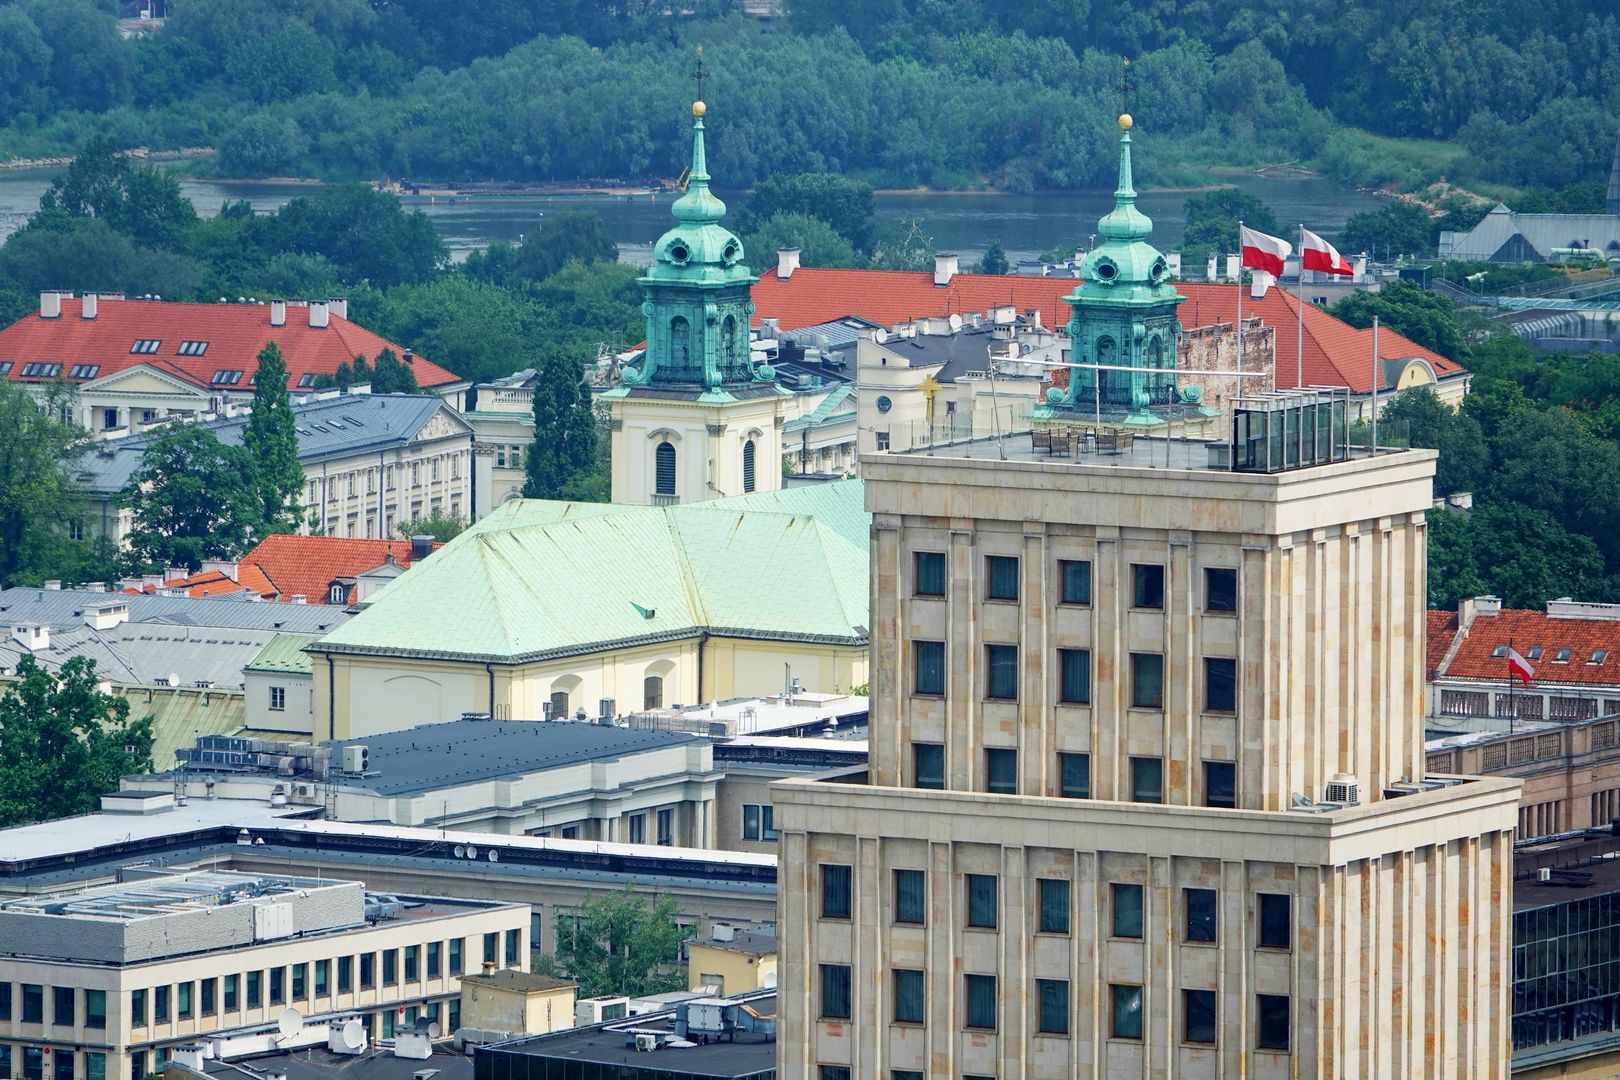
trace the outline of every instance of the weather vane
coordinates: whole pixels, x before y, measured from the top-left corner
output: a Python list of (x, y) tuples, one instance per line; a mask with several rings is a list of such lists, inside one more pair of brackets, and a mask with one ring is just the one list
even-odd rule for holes
[(1123, 58), (1121, 81), (1118, 87), (1121, 98), (1121, 113), (1128, 115), (1130, 111), (1129, 100), (1133, 88), (1131, 80), (1130, 63), (1129, 58)]
[(702, 85), (703, 81), (711, 77), (704, 67), (702, 56), (702, 46), (698, 45), (696, 49), (697, 56), (694, 68), (690, 76), (697, 82), (697, 100), (703, 100)]

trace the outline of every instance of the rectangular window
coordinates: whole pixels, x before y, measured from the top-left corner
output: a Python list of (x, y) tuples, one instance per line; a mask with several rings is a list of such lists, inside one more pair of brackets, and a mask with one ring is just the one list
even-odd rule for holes
[(70, 1028), (76, 1026), (75, 989), (70, 986), (64, 987), (58, 986), (52, 988), (52, 1022), (53, 1026)]
[(448, 943), (448, 956), (449, 974), (453, 976), (461, 975), (464, 971), (463, 958), (463, 938), (451, 938)]
[(1236, 786), (1235, 763), (1223, 761), (1204, 761), (1205, 805), (1212, 807), (1236, 808)]
[(1213, 1045), (1217, 1042), (1216, 1031), (1217, 1018), (1216, 1005), (1216, 993), (1212, 990), (1184, 989), (1182, 993), (1184, 1023), (1183, 1038), (1186, 1043)]
[(170, 1006), (171, 988), (167, 986), (158, 986), (153, 989), (153, 1022), (159, 1024), (168, 1022), (170, 1018)]
[(1140, 757), (1132, 757), (1130, 761), (1132, 786), (1132, 801), (1144, 803), (1163, 803), (1162, 760), (1158, 758)]
[(1133, 593), (1132, 598), (1132, 607), (1144, 609), (1162, 609), (1164, 605), (1164, 566), (1155, 564), (1131, 564)]
[(1073, 704), (1089, 704), (1091, 692), (1091, 658), (1089, 649), (1058, 649), (1060, 676), (1060, 702)]
[(1257, 1045), (1259, 1049), (1286, 1051), (1290, 1048), (1290, 998), (1286, 996), (1259, 994), (1257, 998)]
[(269, 969), (268, 977), (268, 1004), (273, 1005), (285, 1004), (286, 999), (286, 972), (284, 968), (277, 967)]
[(231, 974), (222, 977), (222, 1012), (235, 1012), (239, 1006), (239, 975)]
[(286, 691), (284, 687), (277, 686), (269, 687), (269, 708), (273, 711), (285, 711)]
[(1017, 750), (1002, 748), (990, 748), (985, 750), (987, 786), (986, 790), (992, 793), (1017, 794)]
[(420, 981), (420, 971), (419, 946), (405, 946), (403, 955), (404, 979), (408, 982)]
[(849, 1066), (833, 1065), (819, 1065), (817, 1080), (851, 1080), (851, 1070)]
[[(530, 936), (531, 948), (538, 948), (542, 938), (542, 928), (541, 913), (537, 910), (531, 910), (530, 919)], [(429, 944), (429, 977), (437, 977), (437, 968), (435, 960), (435, 952), (437, 943)]]
[(893, 1018), (895, 1023), (923, 1023), (925, 1018), (925, 986), (924, 971), (915, 969), (896, 969), (893, 974), (894, 996)]
[(1091, 780), (1089, 753), (1060, 753), (1060, 795), (1066, 798), (1090, 798)]
[(656, 811), (656, 841), (659, 846), (673, 846), (674, 814), (673, 808), (662, 808)]
[(1235, 712), (1237, 685), (1236, 660), (1231, 658), (1204, 657), (1205, 688), (1205, 710), (1212, 712)]
[(1260, 893), (1257, 898), (1259, 927), (1258, 943), (1261, 948), (1289, 949), (1291, 941), (1291, 896), (1286, 894)]
[(986, 561), (987, 591), (985, 599), (1015, 601), (1019, 598), (1019, 559), (1015, 556), (987, 556)]
[(514, 929), (505, 932), (505, 965), (512, 966), (519, 964), (520, 946), (520, 931)]
[(1052, 1034), (1067, 1034), (1070, 1028), (1069, 983), (1065, 980), (1036, 979), (1038, 1007), (1038, 1032)]
[(382, 952), (382, 981), (384, 986), (396, 985), (398, 981), (398, 949), (389, 949)]
[(218, 978), (209, 978), (201, 980), (199, 990), (199, 1009), (202, 1016), (216, 1016), (218, 1009)]
[(967, 925), (972, 928), (996, 928), (998, 924), (998, 879), (995, 875), (967, 874), (965, 878), (968, 909)]
[(1063, 879), (1037, 879), (1039, 907), (1038, 932), (1066, 935), (1070, 933), (1070, 881)]
[(352, 992), (353, 988), (353, 976), (354, 958), (350, 956), (340, 956), (337, 960), (337, 993), (344, 994)]
[(851, 915), (852, 891), (851, 866), (824, 863), (821, 868), (821, 917), (825, 919), (849, 919)]
[(105, 1029), (107, 1025), (106, 994), (105, 990), (87, 989), (85, 993), (85, 1012), (84, 1027), (91, 1029)]
[(924, 1075), (921, 1071), (913, 1070), (898, 1070), (891, 1070), (890, 1076), (890, 1080), (924, 1080)]
[(646, 814), (631, 814), (628, 819), (629, 827), (629, 842), (633, 844), (640, 844), (645, 843), (645, 834)]
[(946, 572), (945, 555), (939, 552), (916, 552), (914, 556), (915, 578), (914, 595), (936, 597), (945, 595)]
[(1018, 649), (1016, 645), (994, 644), (985, 646), (986, 656), (986, 684), (985, 695), (987, 699), (1004, 700), (1016, 700), (1018, 696)]
[(1113, 1038), (1138, 1040), (1142, 1039), (1142, 1004), (1143, 988), (1139, 985), (1110, 984), (1112, 1013), (1110, 1033)]
[(1163, 708), (1163, 654), (1131, 653), (1131, 707), (1159, 709)]
[(375, 954), (367, 952), (360, 955), (360, 968), (359, 983), (361, 991), (374, 988), (376, 984), (375, 973)]
[(296, 964), (291, 967), (292, 997), (293, 1001), (305, 1000), (307, 996), (308, 982), (308, 964)]
[[(429, 942), (426, 947), (427, 978), (436, 979), (442, 977), (442, 942)], [(534, 913), (534, 921), (531, 934), (531, 941), (537, 945), (540, 939), (538, 928), (539, 913)]]
[(1206, 612), (1235, 612), (1237, 608), (1237, 570), (1229, 568), (1205, 568), (1205, 594)]
[(774, 828), (773, 807), (769, 805), (753, 804), (743, 804), (742, 809), (742, 839), (752, 841), (773, 841), (777, 839), (777, 833)]
[(851, 1018), (851, 970), (848, 965), (822, 964), (820, 968), (821, 994), (821, 1011), (821, 1019), (846, 1020)]
[(105, 1053), (89, 1052), (86, 1056), (86, 1080), (106, 1080), (106, 1057)]
[(914, 783), (917, 788), (940, 790), (944, 788), (944, 748), (941, 744), (921, 743), (913, 743), (914, 767)]
[(246, 975), (246, 1008), (253, 1009), (261, 1007), (262, 1003), (262, 971), (248, 971)]
[(148, 1075), (147, 1066), (147, 1051), (138, 1051), (131, 1054), (131, 1077), (140, 1080)]
[(1059, 565), (1061, 584), (1061, 603), (1067, 604), (1086, 605), (1091, 604), (1092, 580), (1092, 564), (1088, 561), (1060, 560)]
[(194, 1014), (194, 983), (190, 981), (185, 981), (178, 984), (176, 988), (176, 1006), (177, 1018), (181, 1020), (187, 1020), (192, 1018)]
[(24, 1080), (43, 1080), (43, 1052), (41, 1047), (24, 1046), (22, 1050), (22, 1067)]
[[(13, 1009), (13, 998), (12, 983), (8, 980), (0, 980), (0, 1022), (8, 1022), (12, 1019)], [(7, 1073), (0, 1071), (0, 1077), (7, 1077)]]
[(920, 925), (924, 923), (926, 910), (925, 871), (913, 869), (896, 869), (893, 874), (895, 897), (895, 912), (894, 921), (901, 924)]
[(996, 1026), (996, 977), (991, 975), (966, 974), (965, 979), (965, 1024), (966, 1028), (994, 1030)]
[(314, 996), (325, 996), (329, 994), (330, 982), (330, 959), (324, 959), (314, 962)]
[(1111, 886), (1112, 902), (1112, 932), (1114, 937), (1138, 939), (1143, 938), (1144, 889), (1140, 884), (1116, 883)]
[(1184, 936), (1186, 941), (1212, 943), (1217, 941), (1218, 911), (1217, 894), (1216, 890), (1189, 888), (1184, 890), (1185, 908), (1185, 923)]
[(942, 696), (945, 691), (945, 650), (943, 641), (913, 641), (914, 663), (914, 693), (918, 695)]

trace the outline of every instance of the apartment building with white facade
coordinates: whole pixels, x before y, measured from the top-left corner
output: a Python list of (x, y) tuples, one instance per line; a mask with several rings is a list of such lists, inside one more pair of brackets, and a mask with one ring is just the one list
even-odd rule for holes
[(136, 1080), (160, 1069), (177, 1048), (255, 1030), (273, 1032), (287, 1009), (308, 1018), (355, 1017), (366, 1026), (372, 1039), (393, 1037), (395, 1025), (430, 1016), (452, 1031), (458, 1023), (460, 976), (485, 967), (520, 968), (528, 963), (529, 908), (526, 904), (368, 894), (358, 881), (204, 870), (184, 873), (128, 872), (119, 884), (72, 892), (40, 894), (0, 903), (0, 1077), (48, 1080)]

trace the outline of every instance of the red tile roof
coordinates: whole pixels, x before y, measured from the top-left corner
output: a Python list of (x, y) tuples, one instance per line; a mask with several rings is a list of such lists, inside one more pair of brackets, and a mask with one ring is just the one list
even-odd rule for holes
[[(284, 535), (271, 535), (240, 559), (242, 567), (250, 566), (264, 575), (271, 587), (284, 598), (303, 594), (311, 604), (327, 603), (327, 589), (334, 580), (353, 576), (381, 565), (389, 552), (401, 566), (409, 567), (411, 560), (411, 541)], [(239, 571), (239, 581), (245, 577)]]
[[(776, 318), (785, 331), (854, 315), (888, 326), (920, 317), (987, 312), (990, 307), (1012, 305), (1021, 311), (1038, 310), (1042, 324), (1055, 328), (1066, 324), (1072, 312), (1063, 300), (1079, 283), (1077, 279), (1007, 275), (958, 274), (945, 286), (935, 286), (932, 272), (799, 268), (785, 281), (770, 271), (752, 288), (757, 318)], [(1308, 303), (1305, 307), (1304, 375), (1306, 385), (1347, 386), (1360, 394), (1371, 391), (1371, 329), (1356, 329)], [(1243, 312), (1276, 329), (1277, 388), (1297, 386), (1298, 298), (1278, 286), (1258, 301), (1244, 295)], [(1178, 312), (1182, 325), (1193, 328), (1236, 320), (1237, 286), (1178, 282), (1177, 288), (1187, 299)], [(1423, 359), (1433, 366), (1438, 379), (1464, 372), (1463, 367), (1385, 328), (1379, 335), (1379, 353), (1385, 360)]]
[(1445, 657), (1450, 648), (1458, 627), (1458, 616), (1455, 611), (1441, 610), (1429, 610), (1427, 616), (1425, 680), (1429, 682), (1434, 680)]
[[(217, 371), (241, 371), (239, 381), (218, 388), (241, 395), (250, 394), (259, 351), (269, 342), (276, 341), (286, 359), (291, 389), (299, 389), (303, 375), (335, 374), (339, 364), (364, 354), (370, 362), (386, 347), (403, 359), (405, 349), (344, 318), (332, 314), (326, 328), (309, 327), (307, 307), (288, 305), (285, 326), (271, 327), (269, 305), (100, 299), (95, 319), (82, 319), (82, 299), (63, 296), (60, 318), (43, 319), (37, 310), (0, 331), (0, 363), (12, 362), (6, 377), (21, 381), (39, 381), (21, 374), (26, 362), (61, 363), (60, 376), (69, 376), (74, 365), (100, 365), (93, 377), (101, 379), (143, 363), (203, 388), (213, 386)], [(461, 382), (456, 375), (418, 356), (412, 364), (419, 386), (430, 388)], [(132, 353), (131, 348), (138, 339), (159, 341), (156, 353)], [(183, 342), (208, 342), (202, 355), (188, 356), (179, 353)]]
[[(1494, 615), (1481, 614), (1474, 617), (1452, 660), (1439, 672), (1442, 677), (1506, 682), (1507, 660), (1491, 655), (1498, 646), (1511, 646), (1529, 659), (1535, 674), (1532, 684), (1620, 685), (1620, 620), (1549, 616), (1543, 611), (1508, 609)], [(1555, 662), (1559, 649), (1570, 648), (1568, 662)], [(1589, 663), (1593, 654), (1602, 649), (1608, 654), (1599, 664)], [(1530, 658), (1530, 650), (1536, 646), (1544, 650), (1539, 658)]]

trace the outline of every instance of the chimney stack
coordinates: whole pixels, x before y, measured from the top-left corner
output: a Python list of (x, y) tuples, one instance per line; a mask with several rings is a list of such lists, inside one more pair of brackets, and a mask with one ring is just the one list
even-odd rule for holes
[(61, 293), (54, 291), (45, 291), (40, 294), (40, 317), (44, 319), (55, 319), (60, 317), (61, 309)]
[(496, 964), (493, 960), (485, 959), (482, 966), (482, 973), (486, 976), (490, 976), (494, 974), (496, 969)]
[(953, 277), (958, 273), (959, 259), (957, 253), (941, 252), (935, 254), (934, 283), (936, 287), (947, 286)]
[(280, 299), (270, 301), (270, 326), (275, 327), (282, 327), (286, 325), (286, 312), (287, 304), (285, 300)]
[(314, 328), (326, 328), (329, 324), (329, 304), (324, 301), (310, 301), (308, 309), (309, 327)]
[(777, 276), (781, 281), (790, 279), (794, 271), (799, 268), (801, 249), (796, 247), (778, 249), (778, 259)]
[(343, 297), (331, 297), (328, 301), (328, 305), (331, 315), (343, 319), (347, 320), (347, 299)]
[(98, 294), (91, 292), (87, 292), (83, 295), (81, 309), (81, 318), (85, 320), (93, 320), (97, 317), (98, 307)]
[(434, 537), (430, 535), (412, 535), (410, 539), (411, 543), (411, 563), (417, 562), (431, 554), (433, 549)]

